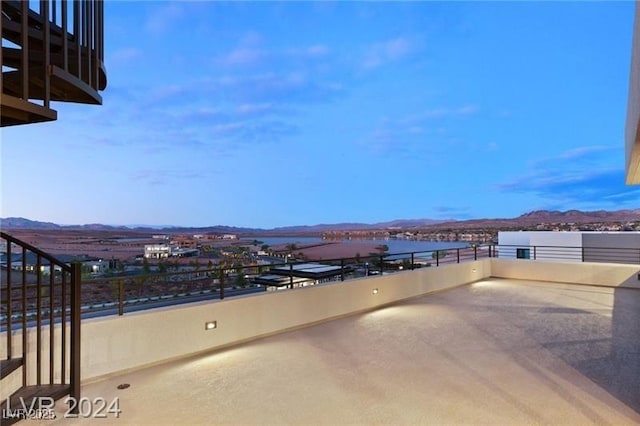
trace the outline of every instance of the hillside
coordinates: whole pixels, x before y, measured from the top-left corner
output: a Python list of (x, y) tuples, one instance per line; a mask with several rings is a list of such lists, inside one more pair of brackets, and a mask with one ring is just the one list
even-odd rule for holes
[(489, 229), (527, 227), (534, 225), (556, 223), (571, 223), (575, 224), (640, 222), (640, 209), (629, 210), (607, 211), (603, 210), (591, 211), (570, 210), (566, 211), (548, 210), (538, 210), (529, 212), (515, 218), (475, 219), (462, 221), (450, 220), (449, 221), (426, 219), (397, 220), (370, 224), (362, 223), (346, 223), (291, 226), (267, 229), (218, 225), (206, 227), (194, 227), (172, 226), (163, 227), (141, 226), (132, 227), (97, 224), (73, 225), (60, 225), (50, 222), (35, 221), (20, 217), (0, 218), (0, 228), (7, 229), (42, 230), (112, 231), (116, 230), (145, 232), (200, 233), (267, 234), (310, 234), (331, 231), (397, 229), (438, 228), (474, 229), (485, 228)]
[(538, 210), (526, 213), (515, 218), (479, 219), (442, 223), (437, 226), (442, 227), (464, 229), (473, 229), (485, 228), (490, 229), (528, 227), (535, 225), (558, 223), (584, 224), (591, 223), (613, 223), (640, 222), (640, 209), (629, 210), (607, 211), (603, 210), (593, 211), (582, 211), (576, 210), (560, 211)]

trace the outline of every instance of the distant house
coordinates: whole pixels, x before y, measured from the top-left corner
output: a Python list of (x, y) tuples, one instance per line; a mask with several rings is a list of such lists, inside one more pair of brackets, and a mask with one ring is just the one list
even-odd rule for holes
[(157, 259), (168, 258), (171, 254), (171, 248), (169, 244), (148, 244), (144, 246), (144, 258), (151, 259)]
[(515, 232), (498, 232), (499, 256), (503, 258), (531, 259), (542, 260), (573, 260), (591, 262), (637, 263), (640, 253), (640, 232), (625, 231), (621, 232), (579, 231), (515, 231)]
[(170, 257), (198, 257), (200, 252), (199, 249), (193, 248), (187, 248), (174, 246), (174, 247), (168, 244), (149, 244), (144, 247), (144, 258), (149, 259), (164, 259)]
[(170, 255), (170, 256), (175, 257), (195, 257), (199, 256), (200, 251), (199, 249), (191, 248), (171, 248)]
[[(89, 270), (93, 273), (100, 273), (109, 269), (109, 262), (102, 259), (85, 255), (74, 255), (61, 254), (53, 256), (59, 261), (69, 265), (73, 263), (80, 263), (85, 270)], [(4, 267), (10, 266), (12, 270), (24, 270), (28, 272), (35, 272), (38, 268), (38, 263), (37, 254), (28, 251), (23, 261), (22, 253), (12, 253), (11, 260), (7, 259), (7, 253), (0, 254), (0, 265)], [(41, 259), (39, 268), (41, 273), (49, 274), (51, 271), (49, 262), (45, 259)], [(61, 271), (60, 266), (54, 266), (54, 271)]]
[(343, 273), (351, 272), (351, 268), (332, 265), (326, 265), (315, 263), (304, 263), (300, 264), (293, 264), (289, 266), (274, 267), (270, 269), (269, 273), (258, 276), (253, 279), (254, 283), (265, 286), (267, 291), (284, 289), (292, 287), (294, 288), (323, 283), (338, 280)]
[(264, 274), (252, 279), (254, 283), (264, 286), (266, 291), (284, 290), (291, 287), (296, 288), (303, 287), (315, 284), (315, 280), (309, 278), (295, 277), (290, 278), (285, 276), (273, 274)]

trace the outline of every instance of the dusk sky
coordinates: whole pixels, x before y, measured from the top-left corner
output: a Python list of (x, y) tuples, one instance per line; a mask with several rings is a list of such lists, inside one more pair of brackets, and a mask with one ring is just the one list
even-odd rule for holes
[(634, 2), (488, 3), (443, 2), (282, 2), (105, 2), (105, 58), (108, 80), (102, 106), (53, 103), (59, 119), (52, 123), (2, 128), (1, 217), (19, 216), (62, 224), (228, 225), (270, 228), (279, 226), (347, 222), (377, 222), (398, 219), (456, 219), (513, 217), (536, 209), (584, 210), (640, 208), (640, 187), (624, 186), (624, 141)]

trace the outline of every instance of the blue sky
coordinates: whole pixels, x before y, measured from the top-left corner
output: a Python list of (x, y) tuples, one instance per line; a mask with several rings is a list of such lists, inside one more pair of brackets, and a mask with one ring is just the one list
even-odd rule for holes
[(2, 129), (2, 217), (19, 216), (64, 224), (96, 223), (204, 226), (217, 224), (258, 227), (345, 222), (374, 222), (410, 218), (457, 219), (516, 216), (535, 209), (609, 209), (640, 208), (640, 188), (624, 186), (624, 136), (634, 3), (626, 2), (507, 3), (425, 2), (282, 2), (105, 2), (107, 88), (102, 107), (56, 103), (57, 122)]

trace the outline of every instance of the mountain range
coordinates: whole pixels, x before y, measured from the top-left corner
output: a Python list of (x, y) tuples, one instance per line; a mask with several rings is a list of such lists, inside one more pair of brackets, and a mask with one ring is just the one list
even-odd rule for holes
[(538, 210), (529, 212), (515, 218), (458, 220), (444, 220), (422, 219), (396, 220), (371, 224), (361, 223), (350, 223), (324, 224), (282, 227), (267, 229), (218, 225), (209, 227), (155, 226), (136, 225), (132, 226), (117, 226), (98, 224), (72, 225), (60, 225), (50, 222), (35, 221), (20, 217), (0, 218), (0, 227), (8, 229), (54, 230), (135, 231), (205, 232), (246, 234), (251, 233), (272, 233), (276, 234), (297, 233), (317, 233), (329, 231), (363, 230), (374, 229), (410, 229), (436, 227), (467, 228), (486, 228), (525, 226), (547, 223), (611, 223), (640, 221), (640, 209), (628, 210), (606, 211), (605, 210), (591, 211), (570, 210), (566, 211), (548, 210)]
[(617, 223), (640, 222), (640, 209), (627, 209), (625, 210), (609, 211), (603, 210), (591, 211), (569, 210), (565, 211), (553, 210), (537, 210), (529, 212), (514, 218), (482, 219), (476, 219), (443, 223), (438, 225), (444, 227), (464, 229), (474, 229), (489, 228), (493, 229), (504, 228), (524, 228), (544, 224), (573, 224), (608, 223), (612, 224)]
[(321, 224), (313, 225), (289, 226), (270, 229), (239, 227), (220, 225), (204, 227), (189, 227), (168, 225), (164, 226), (137, 225), (125, 226), (120, 226), (97, 224), (71, 225), (60, 225), (50, 222), (36, 221), (20, 217), (10, 217), (8, 218), (0, 218), (0, 227), (8, 229), (53, 230), (83, 230), (106, 231), (112, 230), (155, 231), (188, 232), (194, 231), (201, 232), (238, 233), (316, 233), (333, 230), (378, 229), (401, 228), (430, 226), (437, 223), (448, 222), (443, 220), (420, 219), (404, 220), (397, 220), (372, 224), (358, 223)]

